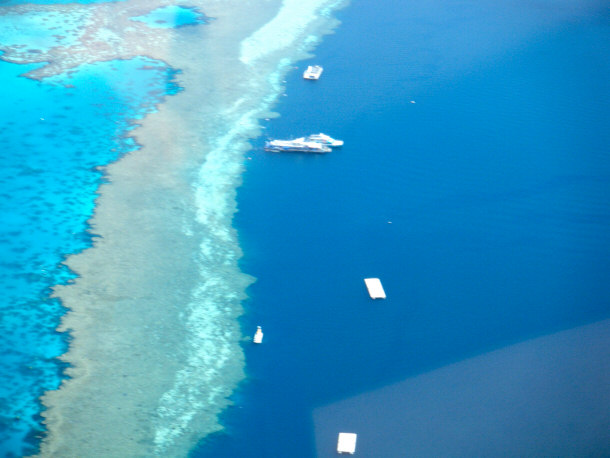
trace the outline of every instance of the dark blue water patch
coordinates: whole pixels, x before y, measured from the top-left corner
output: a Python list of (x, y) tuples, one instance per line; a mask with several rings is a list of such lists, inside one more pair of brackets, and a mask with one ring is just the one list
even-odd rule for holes
[(45, 391), (57, 388), (62, 378), (62, 365), (56, 358), (66, 351), (68, 336), (55, 332), (64, 310), (58, 300), (49, 297), (52, 285), (69, 283), (75, 276), (61, 263), (68, 254), (78, 252), (91, 245), (93, 234), (86, 223), (93, 213), (97, 189), (102, 178), (101, 166), (110, 163), (138, 146), (127, 134), (143, 116), (153, 111), (166, 95), (181, 90), (172, 79), (176, 72), (160, 62), (145, 58), (131, 59), (84, 65), (69, 74), (46, 79), (44, 83), (19, 76), (36, 67), (0, 62), (0, 85), (3, 103), (0, 109), (2, 136), (0, 140), (0, 212), (2, 219), (0, 230), (0, 288), (3, 292), (0, 304), (0, 400), (0, 451), (5, 455), (24, 456), (34, 452), (43, 432), (40, 421), (38, 397)]
[[(326, 67), (319, 82), (304, 81), (299, 70), (288, 76), (287, 95), (278, 108), (282, 116), (266, 124), (269, 138), (294, 137), (321, 131), (346, 141), (345, 147), (327, 155), (268, 154), (262, 151), (262, 138), (251, 155), (238, 197), (239, 210), (235, 220), (244, 254), (241, 269), (259, 279), (250, 289), (242, 326), (248, 335), (262, 324), (266, 338), (261, 346), (245, 344), (248, 378), (235, 397), (235, 405), (221, 417), (226, 430), (204, 441), (192, 456), (315, 456), (311, 413), (316, 407), (512, 343), (609, 317), (610, 237), (610, 176), (609, 133), (606, 127), (610, 93), (606, 76), (610, 69), (608, 17), (592, 2), (562, 2), (562, 8), (540, 15), (541, 3), (525, 9), (521, 3), (444, 2), (369, 4), (357, 1), (339, 15), (343, 22), (336, 34), (327, 37), (312, 61)], [(368, 276), (380, 277), (389, 297), (384, 301), (370, 301), (362, 279)]]
[(610, 319), (521, 343), (449, 366), (405, 381), (318, 409), (314, 412), (318, 458), (336, 458), (337, 431), (358, 431), (357, 456), (366, 458), (439, 457), (556, 456), (610, 456), (610, 441), (607, 433), (610, 416), (606, 403), (600, 401), (610, 396), (610, 357)]
[(194, 7), (189, 7), (177, 5), (171, 5), (155, 9), (145, 15), (131, 18), (131, 20), (143, 22), (151, 27), (160, 28), (176, 28), (186, 26), (202, 24), (207, 22), (206, 16), (200, 12)]

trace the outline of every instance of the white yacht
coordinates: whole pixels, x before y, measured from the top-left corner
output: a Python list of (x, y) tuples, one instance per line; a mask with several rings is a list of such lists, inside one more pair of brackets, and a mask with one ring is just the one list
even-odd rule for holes
[(292, 140), (273, 140), (266, 142), (264, 149), (267, 151), (278, 152), (293, 152), (316, 153), (327, 153), (331, 151), (331, 148), (320, 143), (307, 140), (303, 137)]
[(344, 141), (340, 140), (332, 139), (334, 138), (322, 133), (314, 134), (310, 135), (305, 139), (308, 141), (313, 141), (332, 148), (339, 147), (343, 146)]
[(308, 67), (304, 73), (303, 76), (304, 79), (315, 80), (319, 79), (323, 71), (323, 67), (316, 65), (314, 66), (308, 66)]
[(257, 330), (253, 338), (253, 342), (257, 344), (263, 343), (262, 342), (263, 338), (263, 334), (261, 326), (257, 326)]

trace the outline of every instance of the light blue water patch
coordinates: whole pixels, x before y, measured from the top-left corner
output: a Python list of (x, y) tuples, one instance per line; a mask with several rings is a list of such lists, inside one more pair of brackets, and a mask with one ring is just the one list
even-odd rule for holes
[(202, 24), (206, 22), (206, 17), (195, 8), (176, 5), (172, 5), (156, 9), (145, 15), (131, 18), (131, 20), (143, 22), (151, 27), (160, 28), (175, 28), (184, 26)]
[(67, 75), (50, 78), (41, 82), (18, 76), (37, 67), (0, 62), (0, 90), (3, 103), (0, 107), (0, 124), (3, 134), (0, 138), (0, 213), (2, 223), (0, 231), (0, 368), (0, 456), (23, 456), (35, 452), (41, 434), (39, 397), (44, 391), (58, 388), (62, 376), (62, 366), (55, 358), (66, 351), (66, 336), (54, 332), (64, 311), (58, 300), (48, 298), (54, 284), (70, 282), (74, 275), (60, 264), (67, 254), (78, 252), (89, 246), (94, 235), (90, 233), (86, 222), (94, 210), (94, 202), (102, 173), (97, 167), (113, 161), (137, 146), (126, 134), (134, 126), (133, 122), (151, 112), (166, 94), (176, 93), (179, 89), (172, 81), (175, 72), (158, 62), (147, 58), (87, 64)]

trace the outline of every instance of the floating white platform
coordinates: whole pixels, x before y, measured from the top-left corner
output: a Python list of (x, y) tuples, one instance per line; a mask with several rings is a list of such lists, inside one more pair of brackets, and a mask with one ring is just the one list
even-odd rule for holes
[(354, 454), (356, 448), (357, 434), (353, 433), (339, 433), (338, 437), (337, 450), (338, 453), (343, 453)]
[(385, 299), (386, 297), (382, 284), (378, 278), (365, 278), (364, 280), (370, 296), (373, 299), (379, 299), (377, 298)]
[(263, 337), (263, 333), (261, 327), (262, 326), (257, 326), (257, 330), (253, 338), (253, 342), (257, 344), (258, 344), (262, 343)]

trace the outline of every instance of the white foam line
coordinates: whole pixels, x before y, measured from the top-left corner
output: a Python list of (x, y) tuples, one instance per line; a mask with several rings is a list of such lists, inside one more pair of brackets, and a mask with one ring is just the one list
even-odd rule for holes
[[(177, 372), (172, 388), (161, 397), (158, 408), (158, 421), (154, 437), (155, 454), (162, 455), (183, 435), (188, 432), (194, 417), (203, 417), (208, 429), (199, 433), (206, 434), (221, 428), (217, 419), (234, 387), (243, 376), (243, 352), (239, 344), (241, 338), (239, 325), (236, 319), (241, 313), (241, 298), (250, 278), (240, 271), (238, 265), (239, 249), (236, 234), (231, 224), (236, 208), (235, 198), (243, 167), (243, 154), (249, 147), (247, 142), (260, 128), (258, 121), (276, 101), (282, 88), (280, 81), (291, 63), (291, 58), (285, 57), (278, 60), (275, 70), (268, 74), (265, 81), (253, 80), (252, 94), (246, 94), (221, 113), (222, 125), (233, 126), (214, 140), (194, 185), (197, 208), (197, 220), (204, 228), (205, 235), (200, 245), (201, 260), (200, 269), (202, 284), (194, 293), (186, 312), (189, 354), (187, 366)], [(248, 64), (278, 50), (293, 46), (298, 54), (318, 41), (314, 35), (304, 36), (304, 29), (320, 15), (328, 15), (329, 9), (345, 0), (284, 0), (283, 6), (275, 18), (242, 42), (240, 60)], [(260, 94), (258, 85), (263, 83), (272, 89), (266, 94)], [(253, 97), (260, 97), (260, 101), (254, 103)], [(246, 109), (255, 104), (255, 109)], [(295, 46), (298, 39), (301, 46)]]
[(284, 0), (281, 8), (275, 17), (241, 43), (240, 60), (247, 65), (251, 65), (257, 60), (274, 52), (294, 46), (296, 41), (304, 32), (308, 25), (322, 15), (327, 15), (330, 8), (340, 2), (325, 0)]
[(162, 454), (186, 431), (195, 416), (205, 415), (209, 433), (220, 428), (217, 417), (238, 380), (235, 375), (243, 366), (243, 353), (239, 344), (241, 337), (239, 326), (235, 318), (241, 314), (240, 292), (245, 289), (244, 274), (238, 269), (238, 245), (231, 221), (236, 209), (235, 198), (235, 189), (241, 175), (243, 154), (248, 145), (246, 141), (253, 129), (258, 126), (257, 120), (262, 110), (268, 109), (274, 98), (266, 97), (257, 110), (251, 110), (238, 117), (235, 109), (248, 101), (242, 99), (221, 114), (227, 125), (234, 126), (229, 131), (217, 138), (202, 167), (195, 188), (196, 200), (198, 208), (197, 219), (206, 229), (200, 248), (201, 255), (200, 272), (203, 283), (193, 294), (193, 298), (186, 311), (186, 329), (188, 333), (189, 358), (187, 366), (177, 373), (173, 387), (161, 397), (157, 413), (159, 421), (155, 433), (155, 454)]

